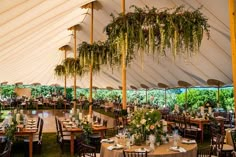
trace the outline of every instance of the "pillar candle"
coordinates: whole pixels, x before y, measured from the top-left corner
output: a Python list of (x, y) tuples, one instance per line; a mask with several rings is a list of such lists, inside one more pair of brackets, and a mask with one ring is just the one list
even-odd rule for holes
[(168, 131), (167, 128), (167, 122), (164, 120), (162, 120), (162, 124), (163, 128), (162, 127), (163, 131), (163, 132), (167, 132)]
[(204, 107), (202, 105), (200, 109), (202, 114), (203, 112), (204, 114)]
[(208, 109), (208, 113), (211, 114), (212, 114), (212, 108), (210, 106)]
[(16, 120), (18, 124), (20, 121), (20, 114), (18, 112), (16, 115)]
[(79, 116), (79, 120), (82, 120), (82, 113), (80, 111)]
[(128, 106), (127, 111), (127, 113), (130, 113), (130, 108)]

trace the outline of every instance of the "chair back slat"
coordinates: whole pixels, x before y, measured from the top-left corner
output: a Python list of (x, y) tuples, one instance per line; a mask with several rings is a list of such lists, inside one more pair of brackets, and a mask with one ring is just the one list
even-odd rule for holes
[(82, 143), (81, 144), (81, 152), (82, 150), (81, 155), (83, 157), (96, 157), (96, 148), (86, 144)]
[(145, 151), (147, 152), (139, 152), (131, 151), (127, 151), (123, 150), (123, 156), (126, 157), (147, 157), (147, 153), (149, 152)]
[(210, 149), (209, 148), (206, 148), (202, 149), (198, 149), (197, 152), (197, 157), (209, 157), (210, 153)]

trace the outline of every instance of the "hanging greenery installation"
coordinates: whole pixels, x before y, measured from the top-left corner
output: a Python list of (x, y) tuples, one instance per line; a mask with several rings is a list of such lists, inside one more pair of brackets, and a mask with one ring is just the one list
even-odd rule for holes
[[(179, 7), (170, 9), (162, 9), (152, 8), (146, 7), (142, 9), (135, 6), (130, 6), (134, 8), (134, 12), (129, 12), (125, 14), (120, 14), (116, 17), (113, 15), (111, 15), (113, 18), (112, 22), (105, 27), (105, 31), (108, 36), (108, 40), (117, 45), (117, 49), (120, 50), (122, 45), (125, 43), (126, 49), (126, 57), (134, 54), (138, 50), (142, 52), (156, 53), (163, 56), (167, 55), (167, 51), (169, 48), (175, 58), (176, 55), (183, 54), (189, 56), (196, 54), (199, 50), (204, 33), (204, 31), (209, 39), (209, 24), (207, 23), (208, 19), (200, 12), (200, 8), (193, 11), (187, 10), (184, 9), (184, 5)], [(141, 52), (141, 56), (144, 54)]]

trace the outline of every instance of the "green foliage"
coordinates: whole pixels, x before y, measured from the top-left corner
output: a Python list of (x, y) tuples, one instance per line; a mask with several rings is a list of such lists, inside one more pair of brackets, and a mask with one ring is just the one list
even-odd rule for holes
[[(214, 107), (216, 107), (217, 101), (217, 89), (215, 88), (192, 88), (188, 89), (188, 99), (187, 103), (189, 108), (197, 109), (199, 106), (203, 106), (208, 100)], [(220, 91), (220, 101), (219, 103), (223, 109), (232, 110), (234, 105), (233, 92), (233, 88), (222, 88)], [(185, 104), (185, 92), (182, 93), (177, 95), (176, 99), (178, 104), (182, 105)]]
[(125, 42), (126, 51), (127, 58), (131, 57), (132, 59), (137, 48), (143, 52), (144, 50), (150, 53), (154, 53), (156, 52), (161, 56), (166, 55), (166, 50), (171, 49), (172, 54), (174, 57), (178, 54), (185, 53), (186, 56), (190, 56), (198, 52), (203, 37), (204, 31), (205, 31), (209, 39), (209, 26), (207, 22), (207, 18), (203, 16), (199, 9), (192, 11), (184, 9), (184, 5), (179, 7), (170, 9), (164, 9), (150, 8), (147, 6), (144, 8), (139, 8), (135, 6), (131, 6), (135, 9), (133, 12), (129, 12), (125, 14), (119, 14), (116, 18), (113, 14), (112, 17), (113, 19), (111, 23), (106, 26), (105, 30), (109, 40), (114, 44), (117, 44), (117, 51), (122, 50)]
[(3, 85), (5, 86), (1, 86), (1, 95), (3, 95), (5, 97), (9, 97), (13, 95), (15, 87), (14, 85)]
[(115, 66), (116, 65), (120, 65), (120, 58), (121, 58), (119, 53), (115, 51), (114, 45), (111, 45), (108, 41), (104, 42), (99, 41), (97, 42), (92, 43), (94, 44), (89, 44), (86, 42), (82, 42), (77, 49), (79, 53), (78, 59), (79, 57), (80, 64), (84, 71), (89, 71), (90, 66), (92, 65), (93, 69), (93, 72), (97, 72), (100, 71), (100, 66), (103, 65), (108, 65), (111, 67)]
[[(208, 101), (215, 107), (217, 103), (217, 88), (188, 88), (188, 99), (187, 104), (188, 104), (187, 108), (195, 109), (203, 105)], [(182, 109), (185, 103), (185, 89), (178, 88), (180, 89), (172, 89), (166, 90), (166, 105), (173, 109), (175, 104), (179, 104)], [(234, 95), (232, 86), (225, 88), (220, 88), (220, 101), (219, 103), (221, 107), (227, 110), (234, 110)], [(25, 87), (32, 88), (32, 97), (44, 96), (44, 97), (49, 95), (54, 92), (64, 93), (63, 87), (39, 86), (22, 86)], [(119, 96), (122, 98), (121, 90), (114, 90), (98, 89), (93, 91), (93, 99), (98, 100), (115, 100)], [(161, 106), (165, 105), (165, 90), (154, 89), (147, 91), (147, 102), (152, 105), (156, 105)], [(146, 103), (146, 90), (127, 90), (127, 103), (133, 103), (137, 99), (139, 104)], [(1, 93), (2, 97), (9, 97), (14, 95), (14, 91), (15, 85), (6, 85), (1, 87)], [(77, 96), (84, 95), (87, 99), (89, 96), (89, 89), (76, 89)], [(72, 88), (67, 88), (67, 98), (72, 101), (73, 90)], [(153, 97), (153, 100), (150, 98)]]
[(59, 76), (65, 76), (66, 72), (65, 67), (64, 65), (57, 65), (54, 70), (56, 75)]
[(11, 124), (8, 125), (5, 130), (6, 130), (5, 134), (9, 141), (10, 139), (10, 141), (14, 140), (14, 136), (16, 131), (17, 131), (17, 122), (15, 118), (12, 118), (12, 120)]
[(81, 126), (82, 125), (83, 134), (85, 135), (85, 141), (88, 145), (89, 141), (90, 143), (89, 138), (89, 134), (90, 136), (93, 132), (92, 131), (92, 124), (91, 124), (87, 122), (82, 122)]

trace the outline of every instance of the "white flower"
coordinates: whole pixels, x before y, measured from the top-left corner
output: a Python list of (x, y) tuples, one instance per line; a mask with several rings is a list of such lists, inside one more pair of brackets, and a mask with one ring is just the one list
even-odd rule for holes
[(141, 124), (145, 124), (146, 122), (145, 118), (144, 120), (143, 118), (141, 121)]
[(136, 127), (139, 128), (141, 126), (137, 124)]

